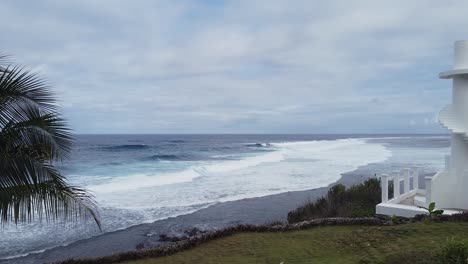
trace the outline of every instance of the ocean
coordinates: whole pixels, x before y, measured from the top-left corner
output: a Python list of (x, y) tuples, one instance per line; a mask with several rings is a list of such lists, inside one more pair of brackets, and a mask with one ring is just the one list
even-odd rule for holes
[[(449, 153), (450, 139), (448, 135), (78, 135), (71, 157), (60, 166), (62, 173), (67, 176), (70, 184), (86, 188), (93, 194), (98, 203), (104, 233), (179, 215), (190, 213), (217, 203), (294, 191), (306, 190), (326, 186), (338, 180), (343, 173), (350, 172), (367, 166), (376, 174), (406, 167), (418, 167), (424, 172), (434, 172), (444, 167), (444, 156)], [(2, 227), (0, 239), (0, 259), (21, 256), (66, 244), (100, 234), (93, 222), (79, 223), (48, 223), (36, 221), (16, 226), (12, 224)]]

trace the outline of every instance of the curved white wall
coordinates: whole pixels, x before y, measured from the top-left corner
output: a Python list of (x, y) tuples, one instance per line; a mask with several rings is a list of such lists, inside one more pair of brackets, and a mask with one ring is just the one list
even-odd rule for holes
[[(451, 188), (444, 193), (439, 194), (446, 197), (439, 199), (443, 200), (447, 200), (449, 197), (449, 202), (446, 206), (444, 203), (444, 207), (449, 208), (459, 208), (468, 209), (468, 199), (467, 184), (468, 182), (465, 173), (468, 165), (466, 161), (468, 161), (468, 145), (463, 135), (457, 134), (452, 134), (452, 146), (451, 153), (452, 153), (450, 173), (447, 174), (446, 180), (443, 184)], [(434, 197), (434, 200), (437, 204), (437, 197)]]
[(466, 40), (455, 41), (454, 54), (454, 69), (467, 69), (468, 67), (468, 41)]
[(462, 121), (466, 128), (468, 126), (468, 77), (461, 76), (453, 77), (453, 105), (456, 112), (456, 116)]

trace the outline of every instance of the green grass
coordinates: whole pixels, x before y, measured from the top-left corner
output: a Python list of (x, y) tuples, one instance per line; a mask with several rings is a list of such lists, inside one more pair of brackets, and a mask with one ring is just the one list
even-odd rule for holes
[(285, 264), (294, 263), (358, 263), (362, 260), (373, 261), (380, 261), (396, 253), (411, 256), (413, 251), (418, 252), (435, 252), (452, 239), (468, 239), (468, 223), (414, 223), (404, 225), (381, 227), (355, 226), (340, 226), (313, 228), (308, 230), (280, 233), (243, 233), (212, 241), (171, 256), (127, 262), (132, 264), (183, 263), (201, 263), (205, 264), (218, 263), (267, 263), (278, 264), (282, 262)]

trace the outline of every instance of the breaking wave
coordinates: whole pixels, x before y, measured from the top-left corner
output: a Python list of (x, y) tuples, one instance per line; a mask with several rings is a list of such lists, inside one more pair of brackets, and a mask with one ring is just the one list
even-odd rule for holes
[[(261, 143), (274, 149), (270, 152), (247, 156), (239, 159), (208, 162), (191, 166), (181, 171), (166, 173), (160, 173), (134, 174), (123, 177), (117, 177), (105, 183), (87, 187), (97, 194), (140, 189), (179, 183), (190, 182), (199, 177), (218, 177), (218, 181), (225, 177), (233, 177), (237, 174), (250, 174), (258, 181), (263, 181), (268, 186), (268, 175), (263, 174), (263, 166), (278, 166), (282, 167), (276, 171), (267, 171), (271, 173), (282, 173), (286, 178), (299, 171), (305, 175), (307, 171), (302, 172), (303, 168), (312, 166), (309, 178), (302, 183), (309, 188), (315, 187), (314, 182), (320, 177), (320, 183), (326, 182), (327, 185), (339, 179), (341, 173), (348, 172), (370, 163), (381, 162), (391, 156), (391, 152), (382, 145), (369, 143), (362, 139), (339, 139), (341, 140), (321, 141), (287, 142), (283, 143)], [(160, 160), (191, 160), (189, 156), (169, 155), (152, 155), (149, 159)], [(327, 170), (331, 171), (320, 175), (313, 175), (313, 170)], [(301, 189), (297, 186), (289, 186), (291, 191)], [(250, 191), (250, 196), (258, 195), (254, 189)]]
[(108, 146), (102, 147), (103, 150), (112, 151), (119, 151), (134, 150), (138, 150), (145, 149), (149, 148), (149, 146), (144, 144), (124, 144), (126, 145), (122, 145)]

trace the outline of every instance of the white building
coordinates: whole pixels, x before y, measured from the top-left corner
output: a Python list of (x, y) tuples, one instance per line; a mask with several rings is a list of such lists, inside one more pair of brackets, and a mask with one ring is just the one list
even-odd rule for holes
[[(382, 193), (382, 203), (378, 204), (376, 208), (377, 214), (392, 215), (411, 217), (417, 214), (427, 213), (427, 211), (417, 206), (423, 206), (427, 207), (431, 202), (435, 202), (438, 209), (444, 209), (446, 214), (451, 214), (460, 212), (464, 210), (468, 210), (468, 41), (456, 41), (454, 51), (454, 65), (453, 70), (440, 73), (439, 77), (443, 79), (452, 79), (453, 85), (453, 100), (452, 104), (445, 107), (439, 114), (439, 122), (451, 132), (451, 155), (446, 157), (445, 165), (445, 169), (432, 177), (425, 177), (425, 189), (419, 189), (418, 179), (419, 175), (417, 170), (413, 170), (407, 169), (401, 172), (395, 172), (390, 175), (381, 175)], [(393, 198), (389, 200), (388, 196), (389, 180), (393, 181)], [(403, 180), (403, 192), (399, 187)]]

